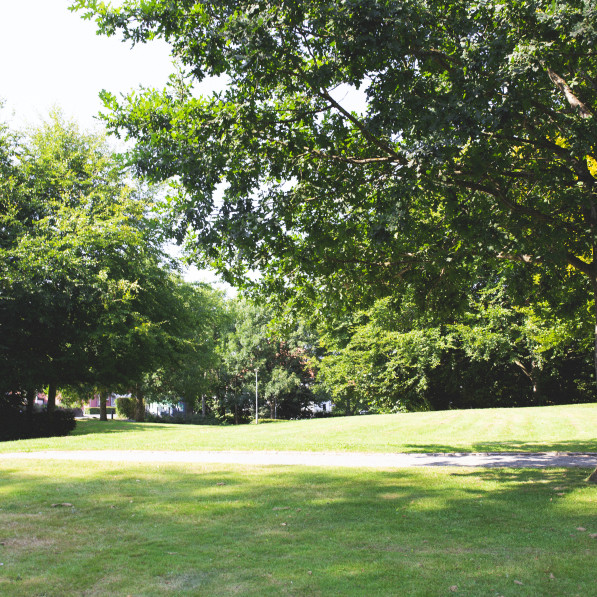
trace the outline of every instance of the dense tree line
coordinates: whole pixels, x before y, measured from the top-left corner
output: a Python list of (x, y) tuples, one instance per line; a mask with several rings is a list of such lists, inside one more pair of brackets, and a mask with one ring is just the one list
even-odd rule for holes
[(198, 289), (181, 281), (161, 248), (161, 237), (148, 192), (131, 184), (129, 175), (101, 137), (82, 132), (56, 112), (49, 121), (29, 135), (21, 137), (4, 126), (0, 135), (2, 172), (0, 198), (0, 391), (7, 403), (26, 401), (26, 412), (30, 417), (37, 391), (47, 391), (49, 414), (53, 412), (58, 389), (101, 394), (104, 418), (107, 391), (132, 391), (142, 403), (142, 379), (159, 367), (177, 366), (188, 352), (196, 351), (194, 311), (187, 302), (198, 301)]
[[(0, 378), (4, 413), (24, 409), (30, 418), (36, 392), (47, 389), (51, 413), (57, 391), (82, 400), (97, 392), (101, 397), (101, 415), (105, 419), (105, 399), (109, 392), (133, 393), (136, 420), (144, 420), (146, 400), (183, 404), (186, 418), (196, 413), (201, 421), (244, 423), (255, 416), (255, 381), (260, 401), (260, 416), (274, 419), (313, 416), (313, 405), (332, 398), (337, 414), (406, 410), (544, 404), (592, 399), (590, 366), (587, 361), (587, 304), (578, 281), (551, 290), (552, 303), (540, 300), (542, 286), (553, 281), (547, 274), (520, 281), (517, 269), (477, 279), (465, 297), (466, 309), (426, 309), (418, 288), (376, 301), (370, 308), (350, 310), (331, 319), (297, 316), (283, 324), (278, 308), (226, 298), (208, 286), (184, 283), (162, 250), (161, 224), (152, 213), (151, 193), (131, 182), (130, 175), (100, 137), (83, 133), (57, 113), (44, 125), (24, 138), (4, 127), (2, 131), (2, 207), (0, 323)], [(535, 289), (523, 301), (511, 299), (520, 295), (516, 286)]]
[(322, 338), (329, 351), (321, 361), (318, 381), (332, 394), (336, 407), (350, 415), (360, 411), (384, 412), (543, 405), (594, 401), (593, 378), (585, 308), (573, 317), (558, 316), (545, 303), (522, 307), (508, 305), (493, 288), (491, 293), (484, 293), (483, 299), (456, 318), (438, 320), (418, 311), (414, 303), (404, 304), (397, 310), (391, 299), (382, 299), (371, 308), (329, 326)]

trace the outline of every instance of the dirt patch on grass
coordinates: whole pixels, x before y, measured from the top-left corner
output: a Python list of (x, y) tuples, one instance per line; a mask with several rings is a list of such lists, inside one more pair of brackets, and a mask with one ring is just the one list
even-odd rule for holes
[(1, 546), (7, 549), (29, 550), (34, 549), (46, 549), (52, 546), (56, 543), (54, 540), (46, 539), (41, 539), (35, 536), (31, 537), (21, 536), (3, 539), (0, 539)]

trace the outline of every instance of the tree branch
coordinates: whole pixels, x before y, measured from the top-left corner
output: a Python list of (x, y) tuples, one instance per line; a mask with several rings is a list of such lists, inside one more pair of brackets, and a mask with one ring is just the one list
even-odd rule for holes
[(345, 109), (324, 89), (314, 90), (320, 97), (328, 102), (357, 128), (367, 140), (386, 153), (393, 157), (393, 161), (402, 165), (407, 165), (407, 161), (404, 157), (397, 153), (389, 146), (371, 133), (359, 119)]
[(593, 114), (584, 103), (575, 96), (572, 90), (563, 78), (556, 73), (548, 66), (545, 66), (546, 70), (551, 80), (565, 96), (568, 102), (573, 109), (577, 110), (582, 118), (589, 118)]
[(586, 275), (590, 278), (593, 279), (595, 275), (595, 264), (593, 263), (590, 264), (573, 255), (569, 253), (566, 258), (568, 263), (573, 267)]

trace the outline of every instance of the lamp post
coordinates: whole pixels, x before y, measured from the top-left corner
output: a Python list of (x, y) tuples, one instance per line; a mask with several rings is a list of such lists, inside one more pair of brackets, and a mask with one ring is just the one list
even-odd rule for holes
[(258, 370), (256, 367), (255, 372), (255, 421), (257, 425), (258, 423)]

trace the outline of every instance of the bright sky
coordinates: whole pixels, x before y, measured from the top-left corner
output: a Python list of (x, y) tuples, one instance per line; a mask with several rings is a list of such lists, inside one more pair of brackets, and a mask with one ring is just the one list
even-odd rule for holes
[[(133, 47), (116, 37), (97, 36), (95, 22), (83, 20), (79, 14), (68, 11), (71, 0), (0, 0), (0, 98), (6, 102), (1, 118), (16, 128), (36, 124), (45, 119), (53, 106), (61, 107), (66, 117), (76, 120), (84, 129), (101, 129), (101, 124), (94, 118), (103, 107), (98, 95), (103, 88), (118, 95), (140, 86), (162, 88), (173, 70), (168, 44), (158, 41)], [(187, 279), (216, 282), (215, 276), (192, 269), (187, 274)]]
[(117, 37), (96, 36), (94, 21), (83, 21), (79, 14), (68, 11), (71, 0), (0, 0), (0, 97), (6, 101), (5, 117), (14, 112), (13, 123), (17, 125), (25, 123), (34, 124), (45, 118), (53, 105), (61, 106), (66, 116), (76, 119), (85, 129), (97, 126), (94, 117), (103, 107), (97, 95), (103, 88), (119, 94), (140, 85), (163, 87), (172, 69), (169, 47), (162, 41), (130, 48), (130, 44), (121, 42)]

